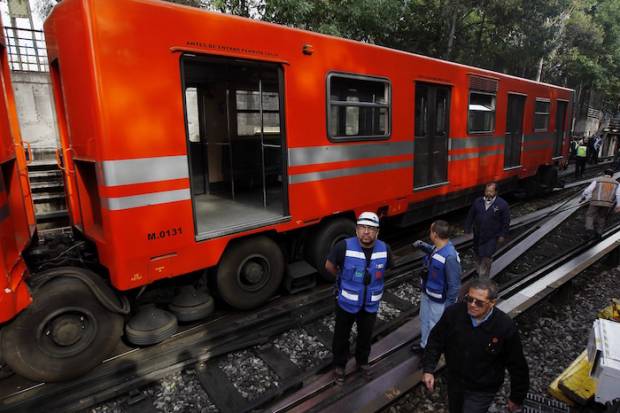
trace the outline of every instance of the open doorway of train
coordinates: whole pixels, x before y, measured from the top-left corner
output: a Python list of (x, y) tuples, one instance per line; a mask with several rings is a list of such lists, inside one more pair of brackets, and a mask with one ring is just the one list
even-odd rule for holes
[(182, 59), (182, 67), (191, 188), (195, 219), (196, 239), (201, 240), (250, 229), (282, 221), (288, 214), (285, 160), (285, 140), (283, 120), (283, 78), (281, 68), (275, 64), (185, 55)]

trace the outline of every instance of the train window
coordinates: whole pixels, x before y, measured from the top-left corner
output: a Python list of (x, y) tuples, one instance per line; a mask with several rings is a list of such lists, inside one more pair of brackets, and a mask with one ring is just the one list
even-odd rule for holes
[[(280, 133), (279, 106), (279, 96), (277, 92), (269, 92), (263, 91), (262, 96), (262, 102), (260, 92), (248, 90), (236, 90), (237, 132), (237, 136), (247, 136), (259, 134), (261, 130), (265, 133)], [(261, 105), (262, 104), (262, 124), (261, 121)]]
[(550, 102), (537, 99), (535, 105), (535, 110), (534, 125), (535, 131), (540, 132), (548, 130), (550, 110)]
[(339, 74), (329, 74), (327, 83), (329, 100), (328, 105), (328, 132), (331, 139), (338, 140), (384, 139), (389, 137), (390, 130), (390, 85), (388, 80), (360, 76)]
[(469, 124), (469, 133), (476, 133), (493, 132), (495, 125), (496, 95), (490, 93), (470, 92), (468, 125)]
[(186, 97), (187, 117), (187, 121), (188, 137), (190, 142), (200, 142), (199, 123), (199, 118), (198, 97), (197, 88), (191, 87), (186, 89)]

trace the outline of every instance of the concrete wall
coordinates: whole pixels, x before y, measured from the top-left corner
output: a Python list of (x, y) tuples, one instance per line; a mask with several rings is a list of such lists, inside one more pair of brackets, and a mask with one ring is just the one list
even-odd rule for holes
[(24, 142), (30, 143), (33, 148), (53, 147), (57, 147), (58, 136), (51, 84), (48, 72), (24, 72), (14, 71), (10, 73), (15, 94), (15, 98), (22, 138)]

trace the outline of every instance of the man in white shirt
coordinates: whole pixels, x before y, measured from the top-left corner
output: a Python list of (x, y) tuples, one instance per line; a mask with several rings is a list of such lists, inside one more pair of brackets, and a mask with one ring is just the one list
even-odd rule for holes
[(613, 178), (614, 170), (609, 168), (604, 171), (604, 176), (598, 178), (592, 181), (588, 187), (583, 191), (581, 202), (591, 201), (586, 214), (585, 226), (589, 236), (595, 235), (596, 237), (600, 237), (606, 225), (607, 218), (612, 208), (615, 206), (616, 213), (620, 211), (620, 184)]

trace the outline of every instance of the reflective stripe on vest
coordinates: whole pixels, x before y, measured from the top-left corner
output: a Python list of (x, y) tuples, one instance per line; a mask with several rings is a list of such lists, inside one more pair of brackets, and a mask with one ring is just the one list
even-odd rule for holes
[(581, 145), (577, 147), (577, 151), (576, 156), (581, 157), (586, 157), (587, 155), (587, 147), (582, 145)]
[[(339, 279), (338, 305), (344, 310), (350, 313), (357, 313), (362, 309), (371, 313), (378, 311), (384, 288), (384, 274), (387, 263), (387, 246), (378, 239), (375, 243), (369, 265), (367, 265), (366, 257), (357, 237), (345, 239), (346, 245), (345, 258)], [(369, 285), (364, 285), (364, 279), (367, 274), (370, 279)]]

